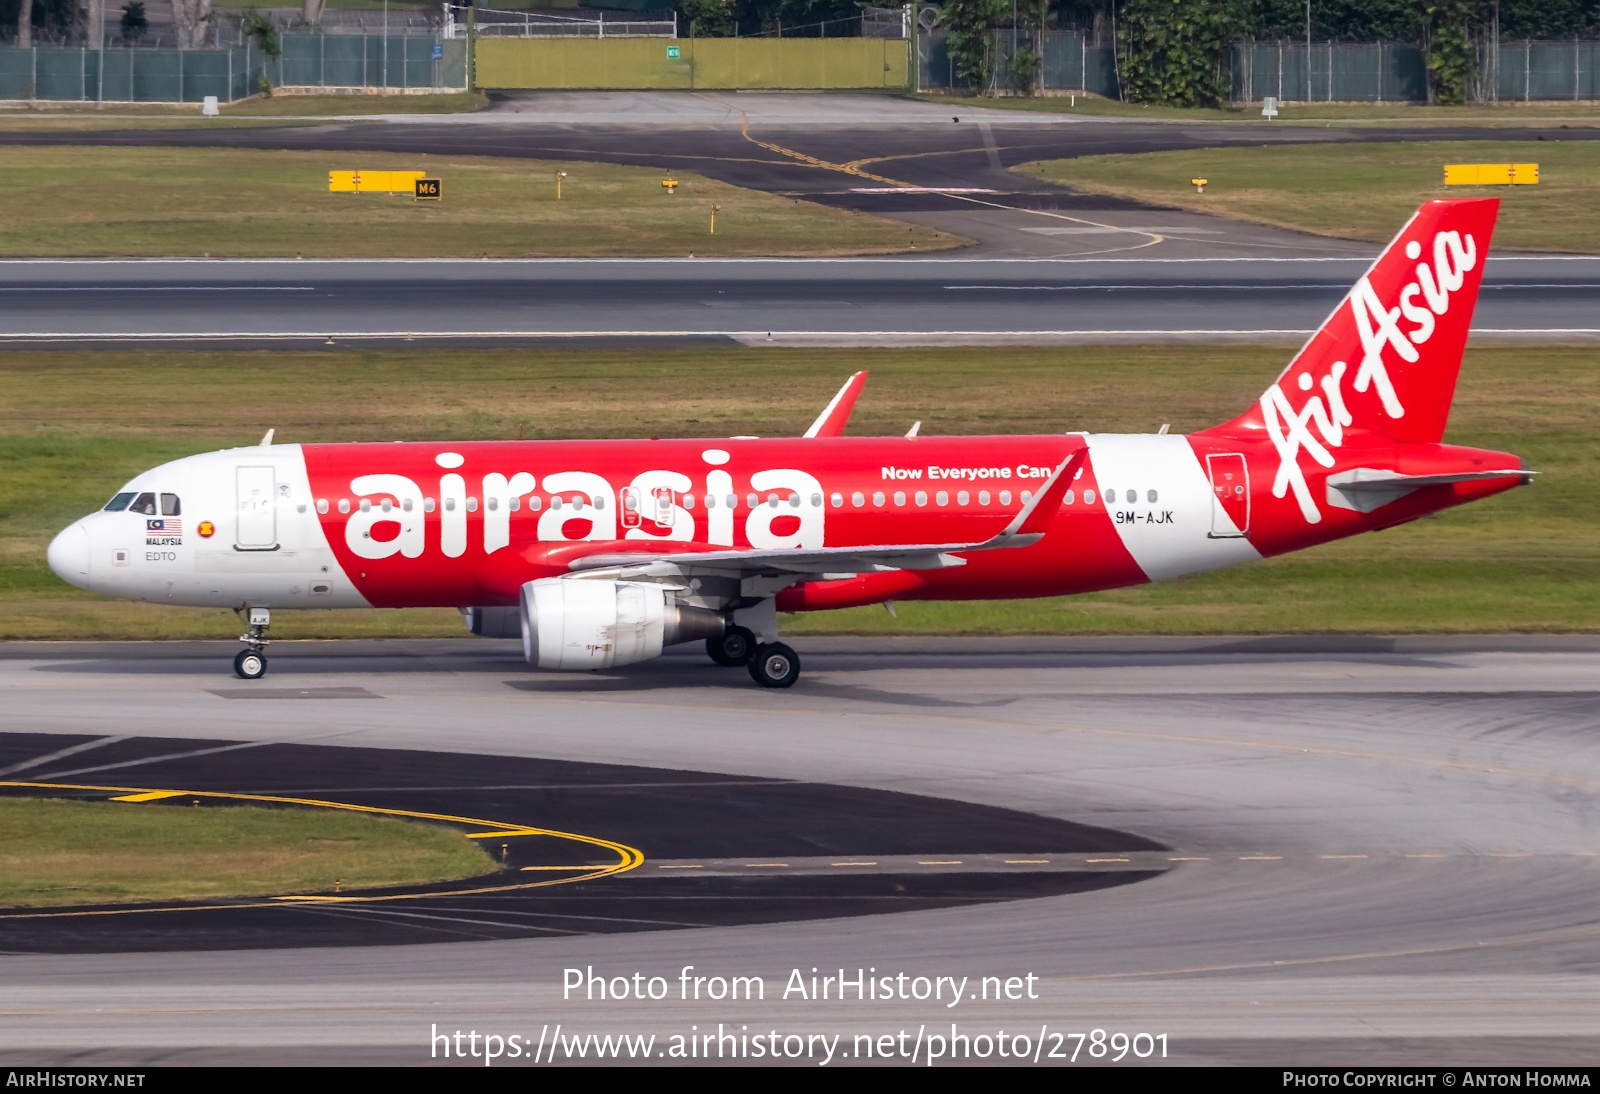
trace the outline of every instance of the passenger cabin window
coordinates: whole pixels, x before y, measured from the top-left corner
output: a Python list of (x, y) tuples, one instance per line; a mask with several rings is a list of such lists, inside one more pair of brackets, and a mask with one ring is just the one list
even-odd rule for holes
[(123, 511), (128, 508), (135, 495), (131, 492), (123, 492), (115, 495), (104, 507), (104, 511), (111, 512)]
[(154, 492), (145, 492), (139, 494), (129, 506), (129, 511), (136, 512), (148, 516), (157, 516), (156, 498)]
[(181, 516), (181, 505), (179, 497), (175, 494), (165, 493), (160, 495), (162, 516)]

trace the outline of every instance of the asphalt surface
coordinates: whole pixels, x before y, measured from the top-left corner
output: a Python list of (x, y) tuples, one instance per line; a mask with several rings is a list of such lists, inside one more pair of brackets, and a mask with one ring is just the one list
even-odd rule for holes
[[(533, 674), (505, 644), (481, 642), (277, 643), (265, 687), (313, 693), (301, 701), (234, 700), (228, 644), (11, 645), (0, 660), (8, 728), (39, 754), (106, 736), (146, 737), (155, 718), (172, 750), (253, 747), (109, 769), (111, 743), (28, 769), (65, 780), (136, 786), (210, 779), (379, 796), (412, 792), (386, 773), (431, 769), (460, 805), (501, 800), (460, 774), (500, 765), (508, 772), (586, 771), (600, 784), (632, 767), (661, 784), (655, 834), (640, 797), (574, 796), (590, 830), (614, 820), (692, 862), (742, 827), (863, 833), (858, 812), (890, 800), (822, 788), (913, 795), (929, 835), (990, 809), (1121, 832), (1167, 849), (1168, 867), (1144, 881), (1091, 891), (875, 915), (436, 944), (0, 956), (0, 1062), (96, 1064), (274, 1062), (422, 1064), (435, 1028), (538, 1038), (561, 1022), (565, 1034), (735, 1031), (841, 1035), (907, 1035), (906, 1051), (922, 1030), (1167, 1033), (1168, 1062), (1592, 1064), (1600, 1000), (1597, 678), (1600, 644), (1588, 636), (1420, 639), (797, 640), (807, 673), (791, 692), (768, 693), (690, 653), (604, 674)], [(1020, 978), (1016, 999), (803, 1001), (784, 986), (859, 966), (878, 976)], [(673, 996), (660, 1002), (562, 998), (565, 969), (664, 978)], [(817, 793), (818, 815), (747, 808), (732, 820), (682, 785), (708, 776), (739, 793)], [(684, 965), (696, 976), (763, 976), (764, 1000), (678, 999)], [(281, 775), (245, 758), (301, 756), (301, 768)], [(545, 818), (480, 809), (470, 815), (526, 825)], [(879, 842), (850, 843), (851, 854), (893, 851), (890, 829)], [(691, 833), (682, 821), (690, 804), (716, 823)], [(352, 758), (365, 749), (375, 771), (352, 782)], [(379, 699), (321, 698), (321, 689), (361, 690)], [(817, 868), (791, 885), (827, 885), (830, 868)], [(642, 885), (621, 873), (586, 885)], [(700, 884), (745, 883), (728, 872)]]
[[(885, 96), (595, 93), (497, 95), (491, 109), (476, 114), (316, 120), (282, 127), (0, 133), (0, 144), (142, 145), (450, 154), (626, 163), (700, 172), (733, 184), (928, 225), (977, 241), (958, 253), (856, 261), (557, 261), (0, 263), (0, 339), (89, 344), (132, 338), (181, 345), (197, 339), (243, 347), (426, 339), (450, 345), (715, 341), (796, 345), (910, 345), (1298, 339), (1317, 327), (1378, 248), (1045, 186), (1008, 170), (1028, 161), (1094, 154), (1262, 144), (1481, 139), (1487, 131), (1469, 126), (1407, 128), (1277, 124), (1181, 124), (952, 107)], [(1495, 256), (1476, 316), (1477, 340), (1591, 340), (1600, 336), (1600, 260)], [(1600, 128), (1492, 129), (1495, 140), (1595, 140)]]
[[(618, 765), (408, 751), (115, 735), (73, 737), (0, 732), (0, 795), (96, 801), (181, 789), (140, 807), (374, 808), (458, 819), (438, 822), (478, 838), (503, 870), (459, 881), (352, 893), (331, 891), (300, 900), (253, 899), (0, 911), (0, 951), (69, 953), (381, 945), (661, 930), (897, 912), (1075, 892), (1143, 879), (1171, 866), (1159, 845), (1130, 835), (1018, 812), (873, 789)], [(384, 697), (360, 686), (265, 687), (209, 687), (204, 694), (222, 700), (381, 703)], [(547, 831), (603, 838), (643, 857), (553, 834)], [(520, 817), (487, 830), (483, 820)]]
[[(356, 262), (302, 261), (0, 262), (0, 338), (43, 343), (206, 340), (236, 345), (423, 340), (492, 344), (632, 339), (722, 341), (759, 345), (910, 345), (1301, 338), (1318, 326), (1365, 268), (1365, 258), (1209, 260), (1026, 260), (900, 259), (829, 261), (752, 260)], [(1600, 334), (1600, 257), (1491, 258), (1473, 322), (1476, 339), (1593, 339)]]
[[(699, 172), (732, 184), (926, 223), (979, 241), (972, 254), (1000, 257), (1055, 257), (1148, 248), (1155, 257), (1368, 253), (1370, 247), (1168, 210), (1151, 222), (1147, 206), (1041, 185), (1008, 169), (1025, 162), (1090, 155), (1271, 144), (1473, 140), (1546, 141), (1600, 139), (1600, 127), (1556, 125), (1488, 130), (1473, 126), (1370, 127), (1335, 124), (1142, 122), (1128, 119), (957, 107), (877, 95), (622, 93), (496, 93), (490, 110), (464, 115), (399, 115), (315, 120), (282, 127), (0, 133), (0, 143), (250, 148), (445, 154), (621, 163)], [(1095, 229), (1109, 224), (1189, 229), (1155, 245), (1147, 237), (1109, 240), (1101, 233), (1062, 234), (1059, 229)], [(902, 193), (904, 188), (953, 188), (967, 193)]]

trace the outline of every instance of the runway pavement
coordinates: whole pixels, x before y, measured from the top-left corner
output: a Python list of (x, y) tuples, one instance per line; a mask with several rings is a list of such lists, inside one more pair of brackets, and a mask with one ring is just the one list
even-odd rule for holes
[[(0, 650), (7, 731), (38, 735), (36, 750), (112, 735), (178, 738), (194, 751), (228, 741), (262, 746), (182, 760), (193, 778), (242, 771), (235, 758), (283, 746), (327, 757), (330, 795), (358, 749), (390, 769), (394, 750), (451, 754), (440, 773), (497, 755), (514, 764), (616, 765), (920, 796), (1125, 832), (1168, 849), (1169, 867), (1148, 880), (1089, 892), (852, 918), (441, 944), (232, 951), (0, 956), (0, 1059), (6, 1063), (315, 1062), (418, 1064), (437, 1056), (436, 1030), (543, 1039), (592, 1033), (714, 1034), (795, 1036), (822, 1063), (813, 1034), (842, 1035), (833, 1064), (864, 1061), (865, 1039), (926, 1062), (932, 1034), (1022, 1033), (1049, 1052), (1055, 1032), (1166, 1033), (1167, 1062), (1593, 1064), (1600, 992), (1597, 676), (1600, 642), (1581, 636), (1421, 639), (800, 639), (807, 674), (791, 692), (770, 693), (688, 651), (610, 674), (532, 674), (506, 644), (483, 642), (277, 643), (266, 687), (311, 692), (299, 702), (235, 700), (226, 644), (12, 645)], [(562, 999), (567, 968), (601, 977), (661, 977), (668, 999)], [(814, 967), (823, 975), (890, 977), (890, 999), (801, 999)], [(764, 999), (678, 999), (681, 977), (761, 976)], [(92, 748), (76, 754), (58, 776), (147, 786), (141, 762), (100, 771)], [(900, 999), (949, 975), (990, 998)], [(839, 828), (863, 799), (840, 795), (820, 821)], [(375, 700), (320, 698), (329, 689), (361, 689)], [(662, 838), (683, 836), (664, 813)]]
[[(202, 340), (235, 345), (300, 345), (419, 338), (458, 345), (613, 340), (729, 340), (754, 345), (907, 345), (1301, 339), (1319, 325), (1365, 268), (1366, 258), (1254, 260), (1021, 260), (905, 259), (814, 261), (751, 260), (342, 262), (338, 261), (196, 261), (0, 262), (0, 340), (64, 344)], [(1476, 340), (1591, 340), (1600, 335), (1600, 257), (1491, 257), (1474, 317)]]

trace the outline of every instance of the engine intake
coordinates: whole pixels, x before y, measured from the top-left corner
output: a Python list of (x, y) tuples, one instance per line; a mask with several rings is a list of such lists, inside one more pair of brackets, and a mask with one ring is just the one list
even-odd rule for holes
[(539, 668), (559, 670), (591, 670), (629, 664), (659, 656), (665, 646), (722, 635), (727, 625), (719, 613), (703, 607), (679, 603), (677, 592), (655, 583), (555, 578), (547, 578), (526, 583), (521, 590), (520, 618), (525, 658)]

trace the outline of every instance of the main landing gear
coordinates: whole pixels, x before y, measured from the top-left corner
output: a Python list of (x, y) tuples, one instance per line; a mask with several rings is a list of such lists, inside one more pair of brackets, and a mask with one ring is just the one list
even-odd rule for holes
[(717, 663), (724, 666), (731, 667), (748, 664), (758, 644), (753, 632), (741, 626), (730, 626), (721, 635), (708, 638), (706, 644), (708, 655)]
[(786, 688), (792, 686), (798, 679), (801, 667), (798, 655), (789, 647), (781, 643), (771, 643), (758, 646), (748, 665), (751, 677), (760, 685), (771, 688)]
[(718, 664), (730, 667), (745, 665), (754, 681), (765, 687), (784, 688), (792, 686), (800, 675), (800, 659), (793, 649), (782, 643), (759, 644), (753, 632), (744, 627), (734, 626), (728, 628), (722, 635), (706, 639), (707, 654)]
[(248, 608), (248, 632), (239, 638), (248, 647), (236, 656), (233, 663), (234, 671), (241, 679), (252, 680), (261, 678), (266, 673), (267, 663), (264, 651), (267, 643), (263, 636), (265, 630), (270, 624), (270, 611), (265, 608)]

